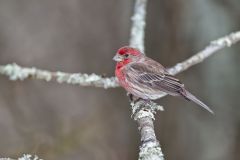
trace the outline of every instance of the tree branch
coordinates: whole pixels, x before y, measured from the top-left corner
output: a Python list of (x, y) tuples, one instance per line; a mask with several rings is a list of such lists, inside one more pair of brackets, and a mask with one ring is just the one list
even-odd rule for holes
[(168, 72), (173, 75), (175, 75), (186, 70), (194, 65), (195, 65), (201, 62), (205, 59), (207, 58), (221, 49), (225, 48), (226, 47), (232, 47), (230, 46), (240, 41), (240, 31), (229, 34), (229, 35), (226, 36), (213, 41), (203, 50), (194, 55), (186, 60), (180, 63), (179, 63), (172, 67), (168, 69)]
[[(39, 159), (38, 156), (34, 155), (36, 156), (33, 156), (28, 154), (24, 154), (23, 156), (17, 159), (18, 160), (41, 160), (43, 159)], [(16, 159), (6, 158), (0, 158), (0, 160), (14, 160)]]
[(157, 110), (164, 111), (163, 107), (151, 101), (147, 104), (145, 101), (139, 100), (141, 101), (135, 102), (137, 103), (131, 102), (132, 110), (132, 116), (135, 121), (137, 121), (139, 130), (141, 135), (141, 140), (142, 144), (140, 148), (139, 156), (139, 160), (164, 160), (162, 151), (160, 147), (159, 141), (156, 138), (155, 132), (154, 129), (153, 120), (155, 120), (154, 115), (155, 114)]
[[(206, 48), (199, 52), (194, 55), (186, 60), (180, 63), (178, 63), (174, 66), (170, 68), (167, 69), (167, 70), (170, 74), (175, 75), (184, 71), (197, 64), (201, 62), (218, 51), (226, 47), (230, 47), (234, 44), (240, 41), (240, 31), (238, 31), (225, 36), (211, 42), (210, 43)], [(167, 95), (168, 94), (163, 93), (160, 97), (161, 98)]]
[(118, 87), (119, 85), (115, 77), (105, 78), (101, 75), (97, 75), (93, 73), (89, 75), (87, 74), (78, 73), (74, 73), (70, 74), (71, 73), (57, 72), (52, 72), (44, 70), (37, 69), (33, 67), (32, 68), (28, 68), (22, 67), (14, 63), (12, 64), (8, 64), (4, 66), (0, 66), (0, 74), (2, 74), (8, 76), (10, 80), (24, 80), (29, 78), (41, 80), (50, 81), (55, 81), (59, 83), (76, 84), (76, 85), (87, 86), (101, 87), (107, 89), (107, 88), (111, 88)]
[[(131, 102), (132, 110), (132, 117), (137, 121), (141, 136), (141, 141), (142, 143), (140, 149), (139, 156), (139, 160), (164, 160), (163, 154), (158, 141), (155, 134), (153, 122), (156, 110), (163, 110), (163, 108), (155, 103), (150, 101), (151, 102), (147, 103), (143, 100), (139, 100), (138, 102), (134, 103), (133, 101)], [(144, 40), (145, 24), (146, 12), (147, 0), (136, 0), (135, 3), (134, 12), (132, 18), (132, 26), (131, 31), (130, 42), (129, 46), (137, 48), (143, 53), (144, 53)]]
[(134, 9), (134, 13), (131, 19), (132, 21), (131, 33), (130, 38), (130, 43), (129, 41), (130, 46), (135, 47), (133, 48), (138, 48), (143, 54), (144, 52), (144, 34), (146, 12), (147, 0), (136, 0), (135, 3)]
[[(12, 64), (0, 65), (0, 74), (8, 76), (10, 80), (24, 80), (28, 78), (49, 81), (55, 81), (59, 83), (63, 83), (74, 84), (82, 86), (88, 86), (101, 87), (106, 89), (109, 88), (113, 88), (120, 87), (115, 77), (105, 77), (92, 73), (93, 74), (79, 73), (75, 73), (53, 72), (39, 69), (32, 67), (33, 68), (22, 67), (14, 63)], [(184, 61), (176, 64), (175, 66), (168, 68), (168, 72), (173, 75), (180, 73), (201, 62), (218, 51), (226, 47), (229, 47), (234, 44), (240, 41), (240, 31), (230, 34), (217, 40), (212, 41), (205, 49), (201, 51)], [(139, 36), (133, 31), (132, 31), (131, 35), (134, 36), (134, 35)], [(131, 46), (138, 46), (134, 43), (130, 43)], [(138, 42), (142, 44), (143, 44), (143, 40)], [(131, 29), (135, 31), (137, 29)], [(132, 42), (134, 38), (131, 38)], [(140, 39), (139, 37), (135, 39)], [(136, 19), (133, 20), (136, 21)], [(133, 27), (134, 28), (138, 27)]]
[[(73, 74), (61, 72), (52, 72), (44, 70), (33, 68), (27, 68), (21, 67), (15, 63), (13, 64), (9, 64), (4, 66), (0, 66), (0, 74), (8, 76), (10, 80), (22, 80), (30, 78), (48, 81), (55, 81), (59, 83), (77, 84), (83, 86), (92, 86), (106, 88), (104, 89), (118, 87), (119, 85), (115, 77), (106, 78), (100, 75), (93, 74), (87, 75), (89, 74), (73, 73)], [(135, 103), (131, 102), (132, 110), (132, 117), (137, 121), (141, 135), (142, 144), (140, 148), (139, 157), (140, 160), (164, 160), (163, 154), (162, 152), (154, 131), (154, 124), (153, 126), (154, 115), (157, 110), (163, 110), (163, 108), (157, 104), (153, 102), (146, 103), (145, 101), (141, 100)], [(225, 47), (229, 47), (239, 41), (240, 41), (240, 32), (236, 32), (229, 35), (219, 39), (211, 42), (205, 49), (199, 52), (195, 55), (184, 61), (168, 69), (168, 72), (173, 75), (175, 75), (201, 62), (205, 59), (219, 50)], [(146, 11), (147, 0), (136, 0), (134, 9), (134, 13), (132, 17), (132, 24), (130, 42), (130, 46), (135, 47), (139, 49), (144, 53), (144, 34)], [(166, 95), (167, 94), (163, 94), (162, 97)]]

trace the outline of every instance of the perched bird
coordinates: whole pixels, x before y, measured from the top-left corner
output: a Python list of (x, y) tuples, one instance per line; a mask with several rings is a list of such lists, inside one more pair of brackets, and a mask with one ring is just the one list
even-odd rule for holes
[(176, 78), (169, 74), (165, 68), (159, 63), (141, 53), (138, 49), (126, 46), (119, 49), (113, 59), (117, 62), (115, 70), (115, 74), (118, 80), (120, 85), (128, 92), (136, 97), (146, 100), (146, 101), (153, 100), (160, 98), (162, 93), (166, 93), (173, 96), (183, 96), (186, 100), (195, 102), (196, 103), (207, 110), (211, 113), (214, 113), (209, 107), (185, 89), (184, 84), (182, 83)]

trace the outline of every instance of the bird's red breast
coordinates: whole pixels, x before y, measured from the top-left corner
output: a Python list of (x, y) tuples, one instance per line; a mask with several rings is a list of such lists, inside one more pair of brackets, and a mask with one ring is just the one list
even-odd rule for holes
[(124, 67), (129, 63), (130, 63), (130, 60), (123, 60), (125, 61), (118, 62), (116, 65), (115, 71), (115, 75), (117, 78), (121, 86), (128, 86), (127, 81), (126, 83), (126, 78), (124, 77), (126, 77), (123, 71)]

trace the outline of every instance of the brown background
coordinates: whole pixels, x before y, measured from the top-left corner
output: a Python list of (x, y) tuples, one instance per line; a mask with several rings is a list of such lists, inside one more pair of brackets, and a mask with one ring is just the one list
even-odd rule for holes
[[(136, 124), (130, 117), (131, 112), (127, 98), (123, 89), (113, 89), (105, 90), (100, 88), (84, 87), (30, 80), (14, 82), (10, 81), (4, 76), (0, 76), (0, 157), (18, 157), (25, 153), (35, 154), (46, 160), (64, 160), (68, 159), (99, 160), (130, 160), (137, 159), (140, 139)], [(112, 57), (118, 48), (128, 44), (131, 23), (130, 19), (133, 7), (133, 1), (125, 0), (29, 0), (0, 0), (0, 65), (15, 62), (24, 66), (32, 66), (53, 71), (58, 71), (106, 74), (111, 77), (114, 73), (114, 64)], [(240, 160), (240, 107), (239, 97), (240, 91), (239, 78), (240, 43), (231, 48), (222, 50), (199, 65), (195, 66), (178, 76), (192, 92), (210, 106), (217, 113), (213, 116), (199, 108), (194, 104), (179, 98), (165, 97), (157, 102), (164, 105), (166, 111), (157, 114), (155, 123), (157, 136), (160, 141), (167, 160)], [(205, 47), (210, 41), (240, 29), (240, 0), (164, 0), (154, 1), (150, 0), (148, 6), (146, 37), (146, 54), (167, 66), (171, 66), (185, 59)]]

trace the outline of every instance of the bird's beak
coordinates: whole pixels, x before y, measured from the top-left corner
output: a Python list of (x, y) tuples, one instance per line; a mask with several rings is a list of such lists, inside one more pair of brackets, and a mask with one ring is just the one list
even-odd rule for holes
[(117, 54), (113, 57), (113, 60), (119, 62), (123, 60), (123, 57), (121, 55)]

